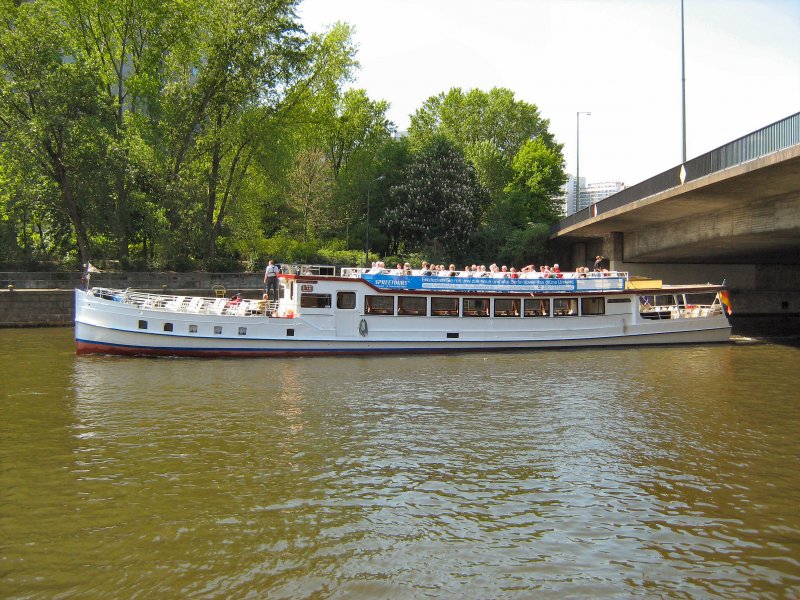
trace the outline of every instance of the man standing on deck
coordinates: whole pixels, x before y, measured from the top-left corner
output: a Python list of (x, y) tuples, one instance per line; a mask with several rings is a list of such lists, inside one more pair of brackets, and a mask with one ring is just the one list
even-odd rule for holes
[(604, 265), (604, 261), (607, 260), (602, 255), (598, 255), (595, 260), (593, 268), (595, 272), (599, 272), (602, 271)]
[(268, 299), (273, 301), (278, 299), (278, 276), (279, 268), (275, 265), (273, 260), (269, 260), (268, 265), (266, 268), (264, 278), (264, 282), (266, 286), (266, 295)]

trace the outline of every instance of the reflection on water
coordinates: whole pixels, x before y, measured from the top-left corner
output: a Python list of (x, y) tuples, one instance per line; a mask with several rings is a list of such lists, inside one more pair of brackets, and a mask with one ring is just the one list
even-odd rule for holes
[(2, 511), (0, 515), (0, 594), (5, 597), (203, 596), (208, 597), (539, 597), (794, 597), (800, 595), (800, 517), (796, 515), (800, 470), (798, 350), (768, 344), (453, 356), (266, 360), (201, 360), (74, 357), (69, 330), (0, 331), (0, 353), (9, 374), (2, 395)]

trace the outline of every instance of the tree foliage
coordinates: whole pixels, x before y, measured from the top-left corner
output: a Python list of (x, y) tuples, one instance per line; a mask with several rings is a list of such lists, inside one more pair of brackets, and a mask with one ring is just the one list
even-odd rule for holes
[(363, 89), (346, 88), (358, 66), (350, 26), (338, 22), (320, 34), (307, 35), (296, 16), (296, 0), (2, 0), (0, 10), (0, 264), (27, 267), (53, 262), (72, 268), (91, 259), (109, 259), (131, 268), (214, 268), (239, 261), (254, 269), (268, 256), (283, 260), (352, 256), (367, 243), (379, 253), (423, 252), (455, 258), (522, 244), (516, 232), (558, 217), (554, 199), (564, 173), (560, 150), (535, 105), (516, 100), (509, 89), (450, 91), (428, 99), (413, 117), (408, 139), (396, 139), (387, 101), (371, 99)]
[(441, 257), (445, 254), (455, 256), (463, 254), (469, 239), (478, 224), (481, 211), (488, 198), (485, 190), (479, 183), (473, 167), (453, 145), (443, 138), (436, 138), (414, 158), (405, 170), (402, 182), (391, 189), (390, 204), (383, 216), (383, 222), (386, 227), (397, 232), (397, 247), (392, 249), (396, 251), (401, 244), (407, 252), (423, 249)]

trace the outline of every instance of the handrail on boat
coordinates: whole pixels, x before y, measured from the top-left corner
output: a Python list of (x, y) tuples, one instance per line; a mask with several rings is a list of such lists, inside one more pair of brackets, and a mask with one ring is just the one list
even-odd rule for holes
[(192, 314), (207, 314), (251, 316), (256, 315), (270, 315), (278, 309), (278, 301), (253, 299), (243, 299), (233, 303), (231, 298), (223, 297), (206, 297), (159, 294), (130, 290), (123, 290), (95, 287), (89, 291), (95, 296), (121, 303), (133, 305), (143, 309)]

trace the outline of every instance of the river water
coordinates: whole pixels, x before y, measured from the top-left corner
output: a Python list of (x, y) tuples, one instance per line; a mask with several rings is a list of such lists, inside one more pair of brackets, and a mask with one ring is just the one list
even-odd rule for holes
[(800, 348), (742, 341), (728, 345), (401, 357), (210, 360), (74, 356), (72, 329), (0, 330), (0, 402), (0, 597), (7, 598), (663, 598), (800, 598)]

